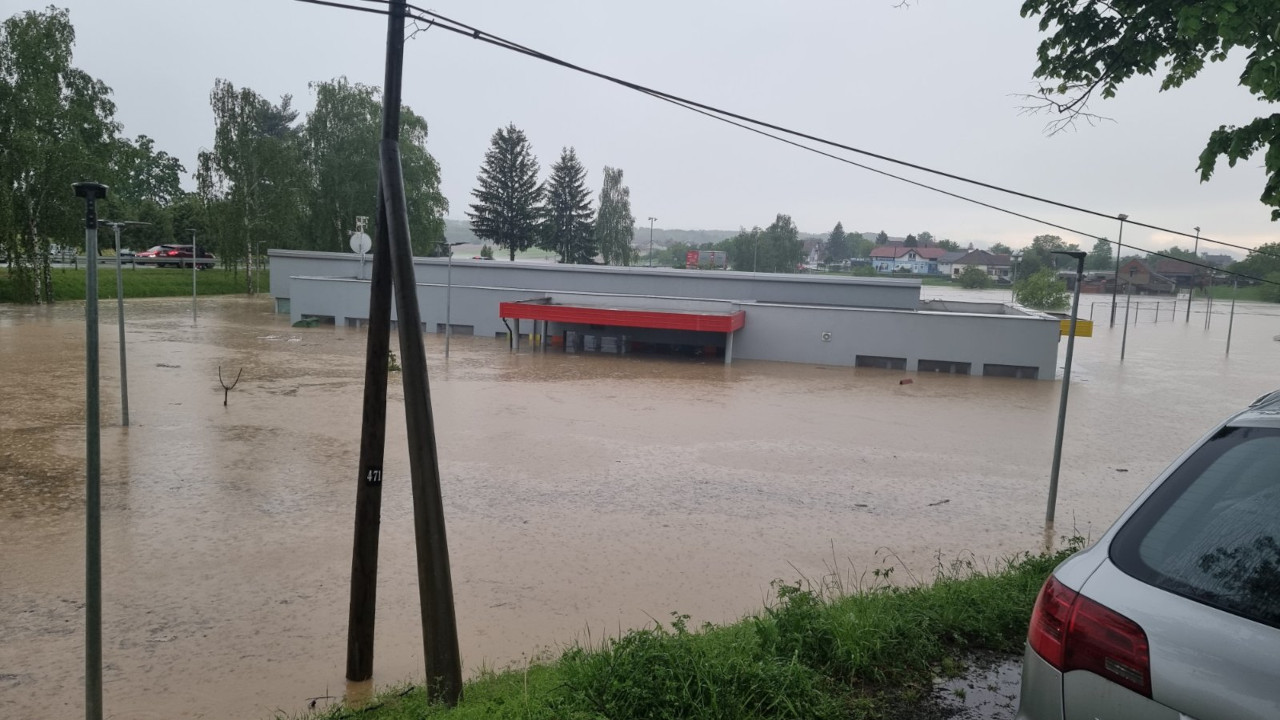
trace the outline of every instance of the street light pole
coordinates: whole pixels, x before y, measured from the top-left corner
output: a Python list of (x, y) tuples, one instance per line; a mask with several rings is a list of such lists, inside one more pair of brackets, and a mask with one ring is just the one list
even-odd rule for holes
[(86, 207), (86, 252), (88, 259), (86, 282), (86, 394), (85, 413), (86, 435), (86, 558), (85, 565), (86, 579), (85, 696), (86, 720), (103, 720), (102, 657), (101, 525), (100, 463), (101, 459), (100, 428), (98, 289), (97, 283), (98, 225), (95, 202), (107, 199), (108, 187), (94, 182), (81, 182), (74, 185), (76, 195), (84, 198)]
[(445, 346), (445, 358), (449, 359), (450, 349), (451, 327), (451, 276), (453, 247), (464, 244), (463, 242), (445, 243), (448, 254), (446, 300)]
[(1136, 268), (1130, 267), (1129, 274), (1129, 280), (1127, 284), (1127, 289), (1126, 310), (1124, 320), (1124, 326), (1122, 334), (1122, 345), (1120, 358), (1122, 363), (1125, 358), (1125, 352), (1127, 340), (1127, 334), (1132, 288), (1132, 279)]
[(197, 265), (196, 230), (191, 227), (192, 249), (192, 276), (193, 298), (192, 306), (193, 322), (193, 326), (197, 324)]
[[(1189, 322), (1191, 311), (1191, 302), (1195, 284), (1193, 281), (1188, 292), (1188, 301), (1186, 315), (1186, 322)], [(1200, 230), (1199, 225), (1194, 228), (1196, 233), (1194, 254), (1197, 260), (1199, 258), (1198, 251), (1198, 246)]]
[(653, 267), (653, 224), (656, 220), (656, 218), (651, 216), (649, 218), (651, 225), (650, 230), (649, 253), (649, 267)]
[(120, 359), (121, 407), (122, 426), (129, 427), (129, 418), (126, 347), (121, 252), (121, 227), (129, 225), (149, 225), (150, 223), (131, 221), (103, 221), (99, 222), (114, 228), (116, 263), (116, 278), (117, 290), (119, 351)]
[(1113, 279), (1113, 292), (1110, 319), (1110, 327), (1114, 327), (1114, 323), (1116, 315), (1116, 307), (1121, 257), (1123, 246), (1123, 232), (1124, 224), (1128, 216), (1122, 213), (1117, 216), (1120, 221), (1120, 227), (1116, 250), (1116, 256), (1115, 269)]
[(1082, 251), (1051, 251), (1055, 254), (1066, 255), (1077, 259), (1077, 271), (1069, 329), (1054, 448), (1046, 513), (1046, 532), (1052, 524), (1055, 516), (1057, 493), (1069, 387), (1080, 296), (1086, 253)]

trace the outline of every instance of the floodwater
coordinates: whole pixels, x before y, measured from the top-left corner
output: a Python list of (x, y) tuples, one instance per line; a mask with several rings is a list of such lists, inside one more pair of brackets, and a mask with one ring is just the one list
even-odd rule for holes
[[(455, 337), (447, 366), (437, 337), (427, 336), (461, 644), (467, 670), (508, 665), (575, 641), (590, 641), (681, 612), (699, 621), (729, 621), (761, 607), (772, 579), (820, 578), (834, 567), (853, 583), (878, 568), (896, 564), (895, 578), (929, 578), (938, 558), (971, 553), (981, 563), (1039, 547), (1060, 385), (1052, 382), (921, 374), (902, 386), (903, 372), (740, 361), (731, 366), (671, 358), (509, 353), (501, 340)], [(266, 299), (203, 298), (197, 328), (183, 299), (127, 302), (131, 428), (120, 428), (114, 304), (102, 305), (105, 708), (110, 718), (267, 718), (368, 690), (343, 682), (350, 554), (363, 370), (364, 330), (339, 328), (292, 329)], [(0, 718), (65, 718), (83, 713), (83, 307), (69, 302), (52, 308), (0, 308)], [(1055, 534), (1098, 535), (1154, 475), (1220, 418), (1280, 384), (1280, 307), (1242, 304), (1237, 308), (1230, 357), (1224, 356), (1228, 303), (1218, 302), (1209, 330), (1200, 304), (1188, 324), (1165, 303), (1159, 324), (1149, 303), (1128, 332), (1127, 359), (1120, 364), (1121, 326), (1078, 340)], [(416, 679), (422, 672), (403, 412), (398, 380), (391, 385), (384, 491), (375, 683)], [(244, 372), (225, 408), (217, 368), (228, 378)], [(1002, 298), (994, 291), (954, 296), (966, 299)]]

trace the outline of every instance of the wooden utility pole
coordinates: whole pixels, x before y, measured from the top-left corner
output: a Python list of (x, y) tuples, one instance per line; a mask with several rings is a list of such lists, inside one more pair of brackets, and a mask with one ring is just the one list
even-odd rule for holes
[(372, 271), (361, 448), (358, 476), (346, 677), (356, 682), (372, 677), (378, 544), (385, 435), (387, 374), (392, 289), (397, 305), (414, 516), (426, 683), (429, 698), (450, 706), (457, 704), (462, 689), (461, 666), (425, 351), (417, 296), (399, 146), (406, 0), (392, 0), (388, 5), (388, 26), (377, 222)]

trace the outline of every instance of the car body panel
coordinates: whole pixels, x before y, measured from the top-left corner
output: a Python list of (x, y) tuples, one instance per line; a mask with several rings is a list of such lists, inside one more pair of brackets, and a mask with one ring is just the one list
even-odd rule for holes
[(1246, 619), (1137, 580), (1106, 560), (1084, 586), (1084, 594), (1136, 622), (1148, 635), (1153, 699), (1199, 720), (1259, 720), (1280, 718), (1280, 630)]
[(1035, 692), (1021, 694), (1016, 720), (1063, 720), (1063, 700), (1062, 696), (1063, 678), (1062, 673), (1047, 662), (1027, 644), (1024, 647), (1023, 663), (1021, 673), (1021, 688), (1034, 688)]
[(1121, 686), (1093, 673), (1085, 671), (1071, 671), (1063, 675), (1064, 720), (1181, 720), (1182, 716), (1179, 712)]
[(1127, 508), (1093, 547), (1075, 554), (1054, 571), (1054, 576), (1068, 587), (1137, 623), (1148, 636), (1152, 694), (1151, 700), (1087, 671), (1060, 672), (1031, 649), (1026, 647), (1018, 720), (1106, 720), (1125, 718), (1140, 720), (1256, 720), (1280, 718), (1280, 630), (1152, 585), (1127, 574), (1109, 559), (1115, 535), (1185, 461), (1226, 427), (1280, 428), (1280, 390), (1260, 397), (1249, 406), (1213, 428), (1171, 463)]

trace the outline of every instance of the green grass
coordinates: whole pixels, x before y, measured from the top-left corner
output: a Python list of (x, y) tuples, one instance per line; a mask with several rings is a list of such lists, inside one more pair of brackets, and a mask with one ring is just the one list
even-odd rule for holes
[(932, 584), (904, 588), (885, 583), (893, 568), (875, 572), (873, 588), (849, 591), (845, 582), (775, 584), (777, 600), (759, 614), (727, 626), (687, 627), (688, 616), (672, 613), (672, 619), (593, 646), (575, 646), (558, 657), (501, 672), (485, 672), (467, 684), (462, 702), (451, 710), (429, 703), (420, 686), (387, 691), (362, 708), (337, 707), (311, 717), (327, 720), (435, 718), (439, 720), (506, 719), (514, 720), (661, 719), (735, 720), (742, 718), (896, 718), (904, 706), (928, 698), (935, 675), (962, 667), (963, 659), (974, 652), (1020, 652), (1037, 590), (1056, 564), (1081, 545), (1076, 540), (1067, 551), (1048, 555), (1025, 555), (1003, 563), (993, 573), (980, 571), (972, 560), (938, 565)]
[[(125, 267), (122, 272), (125, 298), (190, 296), (192, 289), (192, 271), (166, 268), (133, 268)], [(246, 293), (243, 270), (238, 275), (226, 270), (217, 268), (198, 272), (197, 283), (199, 296)], [(83, 268), (52, 268), (52, 275), (55, 301), (84, 300), (87, 270)], [(113, 265), (100, 265), (98, 298), (103, 299), (116, 297), (115, 269)], [(17, 302), (7, 268), (0, 268), (0, 302)], [(269, 287), (269, 272), (258, 270), (257, 288), (264, 293)]]
[[(1274, 295), (1266, 295), (1267, 291), (1273, 289), (1268, 286), (1256, 285), (1252, 286), (1240, 287), (1235, 295), (1236, 299), (1240, 301), (1252, 301), (1273, 302)], [(1216, 285), (1212, 287), (1212, 293), (1215, 300), (1230, 300), (1234, 293), (1232, 285)], [(1196, 291), (1194, 298), (1197, 302), (1204, 299), (1203, 291)]]

